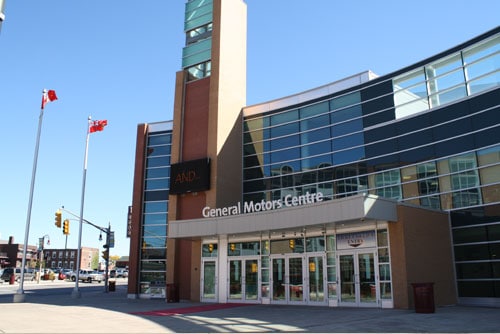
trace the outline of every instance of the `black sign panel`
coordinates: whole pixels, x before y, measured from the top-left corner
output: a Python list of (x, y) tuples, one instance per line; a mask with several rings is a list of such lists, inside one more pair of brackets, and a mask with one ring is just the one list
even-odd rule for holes
[(169, 194), (181, 194), (191, 192), (203, 191), (210, 189), (210, 159), (206, 158), (183, 162), (171, 165), (170, 182)]

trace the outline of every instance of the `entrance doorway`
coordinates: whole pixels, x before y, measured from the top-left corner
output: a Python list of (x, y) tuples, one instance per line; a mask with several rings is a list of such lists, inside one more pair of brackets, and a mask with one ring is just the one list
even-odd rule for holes
[(218, 281), (217, 274), (217, 262), (213, 259), (203, 259), (202, 262), (202, 273), (201, 282), (202, 292), (201, 290), (202, 301), (207, 302), (217, 302)]
[(369, 307), (377, 307), (378, 274), (375, 269), (379, 266), (375, 263), (377, 260), (375, 251), (365, 250), (356, 250), (358, 251), (339, 252), (338, 257), (339, 269), (340, 287), (339, 306)]
[(290, 254), (271, 257), (271, 269), (272, 273), (271, 282), (271, 303), (284, 304), (318, 304), (325, 305), (327, 301), (326, 295), (324, 290), (326, 280), (324, 268), (324, 255), (298, 255)]
[(259, 297), (258, 292), (258, 287), (259, 283), (258, 278), (258, 258), (232, 258), (229, 262), (229, 276), (228, 295), (230, 300), (235, 301), (235, 300), (242, 301), (257, 301)]

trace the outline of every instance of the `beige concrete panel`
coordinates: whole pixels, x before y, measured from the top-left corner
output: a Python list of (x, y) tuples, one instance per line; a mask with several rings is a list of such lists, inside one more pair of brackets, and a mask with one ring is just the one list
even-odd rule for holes
[(451, 234), (450, 226), (447, 213), (443, 212), (427, 210), (422, 208), (400, 205), (398, 208), (398, 224), (403, 224), (403, 233), (406, 261), (407, 283), (406, 281), (410, 303), (410, 307), (413, 307), (413, 290), (410, 283), (426, 283), (430, 282), (434, 283), (434, 296), (436, 305), (451, 305), (457, 302)]

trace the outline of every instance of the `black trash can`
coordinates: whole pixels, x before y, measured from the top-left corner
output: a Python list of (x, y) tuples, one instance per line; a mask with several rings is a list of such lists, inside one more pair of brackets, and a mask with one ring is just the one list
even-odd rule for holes
[(433, 283), (412, 283), (414, 298), (415, 309), (416, 313), (434, 313), (435, 311), (434, 297), (433, 288)]
[(109, 290), (110, 292), (114, 292), (116, 289), (116, 281), (109, 281)]
[(167, 286), (167, 302), (170, 303), (174, 303), (179, 302), (179, 294), (178, 289), (176, 285), (172, 283), (168, 283)]

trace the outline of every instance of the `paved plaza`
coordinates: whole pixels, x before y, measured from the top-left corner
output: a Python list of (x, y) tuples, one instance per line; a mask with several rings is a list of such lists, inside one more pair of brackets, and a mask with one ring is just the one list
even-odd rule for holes
[(195, 333), (274, 332), (349, 333), (406, 333), (410, 332), (469, 333), (493, 333), (500, 332), (500, 309), (459, 306), (437, 307), (436, 312), (428, 314), (416, 313), (412, 310), (340, 308), (274, 305), (233, 304), (209, 304), (188, 302), (168, 303), (161, 299), (128, 299), (126, 293), (126, 283), (116, 285), (116, 291), (107, 293), (102, 289), (82, 287), (81, 298), (72, 298), (68, 288), (62, 293), (52, 294), (48, 289), (41, 293), (34, 293), (28, 286), (25, 290), (25, 302), (13, 303), (13, 295), (3, 294), (0, 299), (0, 333)]

